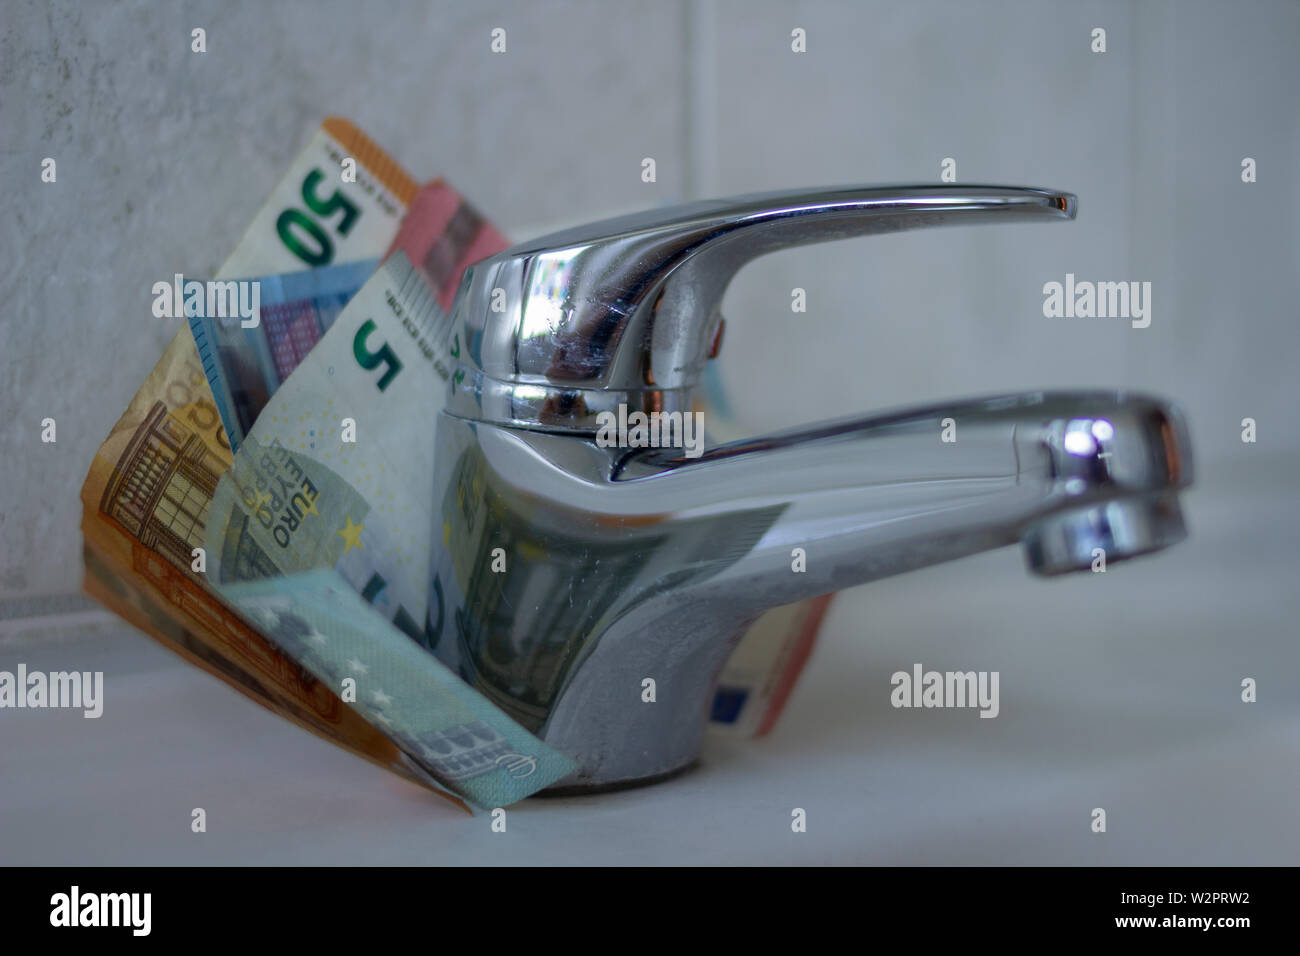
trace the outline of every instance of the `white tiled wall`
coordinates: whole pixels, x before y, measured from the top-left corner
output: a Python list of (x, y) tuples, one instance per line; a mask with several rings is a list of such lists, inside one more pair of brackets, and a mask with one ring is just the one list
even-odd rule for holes
[[(1203, 470), (1253, 453), (1275, 461), (1300, 449), (1294, 411), (1300, 230), (1299, 5), (1287, 2), (965, 3), (585, 2), (363, 3), (8, 4), (0, 37), (0, 148), (5, 228), (0, 234), (0, 600), (74, 592), (80, 583), (79, 486), (95, 449), (175, 330), (149, 314), (150, 286), (161, 276), (215, 272), (284, 166), (325, 114), (350, 116), (420, 178), (442, 173), (513, 237), (633, 209), (707, 196), (816, 184), (937, 181), (942, 158), (956, 158), (959, 181), (1043, 185), (1079, 193), (1079, 221), (1068, 224), (951, 229), (849, 241), (778, 254), (747, 267), (730, 290), (721, 373), (737, 406), (755, 430), (927, 399), (1037, 387), (1131, 387), (1168, 395), (1186, 407)], [(1142, 331), (1115, 320), (1045, 320), (1041, 286), (1069, 272), (1083, 279), (1152, 281), (1153, 322)], [(1248, 415), (1259, 420), (1259, 446), (1241, 445), (1238, 422)], [(58, 159), (58, 184), (39, 183), (42, 157)], [(1259, 183), (1240, 183), (1241, 157), (1258, 160)], [(190, 29), (207, 29), (208, 54), (190, 53)], [(57, 419), (58, 444), (40, 444), (39, 422)], [(507, 29), (507, 54), (490, 54), (489, 31)], [(807, 289), (808, 312), (790, 312), (790, 289)], [(1089, 52), (1092, 28), (1107, 29), (1107, 53)], [(641, 159), (656, 158), (658, 182), (641, 182)], [(807, 54), (790, 52), (793, 28), (807, 30)]]

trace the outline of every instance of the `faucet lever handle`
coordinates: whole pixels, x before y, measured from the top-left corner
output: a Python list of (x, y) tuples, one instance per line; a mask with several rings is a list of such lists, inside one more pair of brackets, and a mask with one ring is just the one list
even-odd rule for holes
[(471, 267), (464, 276), (454, 309), (453, 327), (465, 336), (447, 410), (463, 417), (517, 425), (595, 432), (597, 414), (625, 403), (629, 410), (689, 411), (692, 389), (699, 381), (719, 330), (721, 300), (733, 276), (746, 263), (763, 254), (796, 245), (931, 226), (996, 221), (1073, 219), (1078, 201), (1070, 193), (1022, 187), (919, 185), (915, 186), (853, 186), (768, 193), (691, 203), (588, 224), (517, 245)]

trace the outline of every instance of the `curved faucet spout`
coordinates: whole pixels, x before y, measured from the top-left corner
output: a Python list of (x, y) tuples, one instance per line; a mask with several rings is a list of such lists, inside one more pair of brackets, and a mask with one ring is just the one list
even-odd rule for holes
[[(668, 448), (631, 452), (614, 465), (611, 484), (628, 488), (623, 497), (653, 511), (661, 500), (675, 502), (679, 516), (715, 510), (781, 506), (781, 516), (751, 551), (747, 565), (770, 547), (780, 568), (789, 565), (792, 547), (816, 552), (827, 566), (790, 591), (787, 570), (776, 572), (769, 595), (783, 602), (834, 590), (1015, 541), (1026, 539), (1031, 569), (1045, 574), (1070, 569), (1059, 565), (1060, 549), (1043, 540), (1051, 515), (1089, 513), (1115, 502), (1166, 497), (1191, 481), (1190, 444), (1182, 417), (1173, 407), (1150, 397), (1100, 392), (1015, 394), (845, 420), (720, 446), (694, 459)], [(1152, 549), (1125, 537), (1111, 558), (1119, 559)]]

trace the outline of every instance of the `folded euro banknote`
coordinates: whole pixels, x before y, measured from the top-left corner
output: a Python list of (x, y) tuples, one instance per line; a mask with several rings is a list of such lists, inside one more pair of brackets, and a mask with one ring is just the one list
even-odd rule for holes
[[(555, 781), (570, 770), (569, 762), (523, 730), (411, 641), (425, 627), (431, 497), (402, 476), (428, 475), (431, 444), (412, 431), (404, 407), (440, 408), (448, 370), (447, 315), (464, 267), (507, 244), (451, 187), (436, 181), (420, 190), (390, 157), (345, 120), (327, 120), (268, 199), (219, 276), (257, 277), (262, 293), (258, 322), (189, 318), (97, 455), (83, 491), (88, 591), (175, 651), (267, 706), (345, 748), (473, 806), (504, 805)], [(756, 622), (735, 657), (744, 667), (723, 677), (713, 717), (737, 726), (737, 692), (751, 695), (749, 730), (765, 731), (801, 667), (817, 627), (808, 614), (779, 609)], [(330, 460), (312, 441), (318, 430), (334, 433), (350, 425), (366, 436), (365, 453)], [(357, 160), (357, 181), (339, 180), (337, 166), (345, 157)], [(286, 561), (279, 541), (295, 538)], [(196, 569), (198, 548), (211, 563)]]
[[(286, 719), (364, 758), (461, 803), (345, 701), (252, 626), (214, 590), (195, 563), (194, 549), (201, 546), (212, 493), (232, 459), (229, 443), (188, 327), (179, 329), (95, 455), (82, 489), (85, 591), (180, 656)], [(315, 131), (258, 211), (217, 277), (256, 276), (382, 256), (394, 236), (419, 185), (380, 147), (346, 119), (329, 118)], [(321, 195), (320, 188), (327, 171), (337, 170), (345, 157), (355, 161), (356, 176)], [(338, 209), (339, 214), (322, 221), (322, 209)], [(305, 247), (303, 237), (313, 233), (316, 247)]]
[[(87, 591), (178, 653), (279, 713), (358, 754), (437, 790), (464, 806), (520, 798), (565, 774), (567, 761), (540, 748), (499, 763), (477, 761), (473, 775), (466, 772), (464, 753), (454, 769), (445, 757), (487, 736), (497, 743), (514, 735), (513, 725), (500, 723), (485, 732), (474, 692), (462, 684), (460, 706), (444, 691), (428, 689), (433, 711), (423, 711), (419, 746), (368, 711), (366, 682), (350, 690), (289, 651), (214, 584), (202, 557), (213, 494), (234, 459), (188, 326), (172, 342), (96, 456), (82, 492)], [(376, 258), (389, 247), (418, 187), (388, 156), (345, 120), (327, 120), (259, 212), (219, 277), (252, 276), (291, 269), (295, 261), (308, 265)], [(357, 177), (340, 181), (337, 171), (343, 159), (355, 159)], [(324, 225), (307, 211), (329, 218)], [(466, 724), (467, 709), (479, 716)], [(323, 170), (336, 171), (327, 184)], [(316, 589), (303, 600), (320, 599)], [(482, 747), (469, 746), (482, 758)]]

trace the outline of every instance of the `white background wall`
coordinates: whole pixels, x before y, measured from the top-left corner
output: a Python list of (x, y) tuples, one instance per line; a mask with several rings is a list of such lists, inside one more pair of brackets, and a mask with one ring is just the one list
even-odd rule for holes
[[(722, 379), (754, 430), (915, 401), (1036, 387), (1115, 386), (1157, 391), (1182, 403), (1190, 415), (1200, 462), (1294, 451), (1300, 441), (1293, 404), (1298, 317), (1300, 6), (1294, 3), (761, 3), (697, 2), (381, 3), (7, 4), (0, 67), (5, 226), (0, 242), (2, 400), (0, 597), (76, 590), (78, 489), (91, 456), (175, 329), (149, 313), (151, 283), (174, 273), (213, 274), (291, 157), (325, 114), (350, 116), (420, 178), (443, 174), (514, 238), (619, 212), (707, 196), (820, 184), (937, 181), (942, 158), (955, 157), (959, 181), (1043, 185), (1077, 192), (1081, 211), (1075, 224), (965, 228), (850, 241), (773, 255), (746, 268), (729, 293)], [(1143, 331), (1116, 320), (1044, 320), (1043, 283), (1072, 271), (1081, 279), (1152, 281), (1153, 324)], [(1242, 448), (1238, 422), (1259, 419), (1259, 447)], [(57, 446), (37, 441), (44, 416), (58, 420)], [(58, 184), (39, 182), (42, 157), (58, 159)], [(1259, 183), (1240, 182), (1241, 157), (1257, 158)], [(790, 289), (807, 289), (808, 313), (791, 314)], [(507, 29), (508, 53), (490, 53), (489, 31)], [(190, 29), (207, 29), (208, 53), (190, 52)], [(1092, 27), (1107, 29), (1108, 52), (1090, 53)], [(807, 54), (790, 52), (790, 29), (807, 30)], [(640, 160), (655, 157), (659, 182), (642, 183)]]

